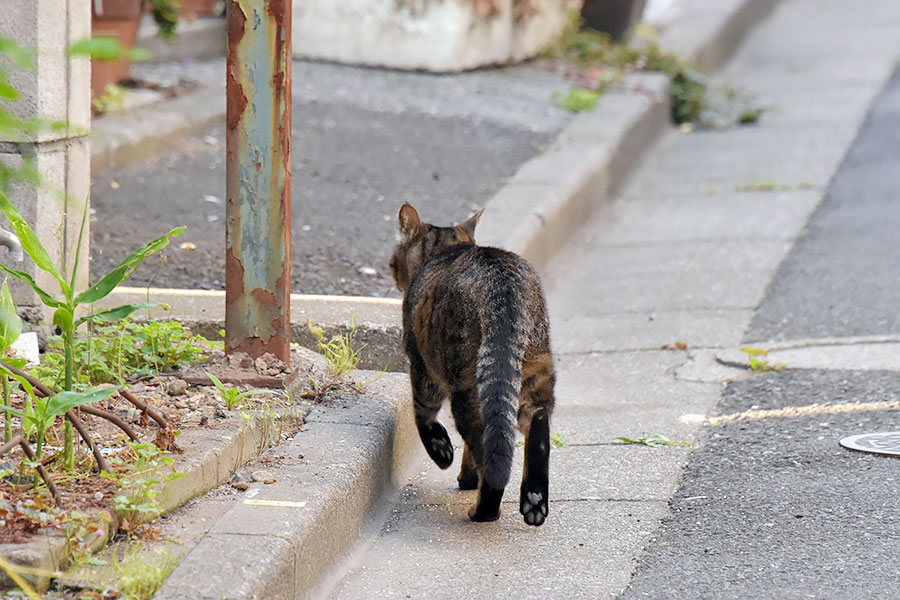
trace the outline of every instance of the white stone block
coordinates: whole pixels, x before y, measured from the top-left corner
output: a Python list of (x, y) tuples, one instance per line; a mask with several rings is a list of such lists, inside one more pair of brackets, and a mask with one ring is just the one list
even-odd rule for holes
[(293, 51), (295, 56), (346, 63), (440, 72), (453, 72), (488, 65), (519, 61), (535, 56), (552, 44), (563, 31), (569, 11), (578, 9), (583, 0), (341, 0), (293, 0)]

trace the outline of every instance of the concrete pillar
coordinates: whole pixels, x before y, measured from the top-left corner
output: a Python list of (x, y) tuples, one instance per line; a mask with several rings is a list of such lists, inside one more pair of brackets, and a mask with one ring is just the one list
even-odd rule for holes
[[(20, 100), (6, 105), (22, 118), (41, 118), (68, 124), (65, 128), (45, 131), (25, 139), (15, 140), (0, 139), (0, 160), (12, 164), (21, 163), (23, 155), (32, 155), (44, 181), (40, 187), (17, 183), (11, 191), (11, 199), (32, 227), (56, 264), (71, 270), (82, 216), (90, 185), (90, 152), (86, 136), (90, 127), (90, 62), (86, 57), (69, 58), (66, 50), (73, 42), (91, 36), (91, 0), (29, 0), (9, 3), (0, 13), (0, 36), (11, 39), (32, 53), (36, 69), (23, 70), (7, 66), (10, 79), (22, 95)], [(33, 275), (41, 286), (56, 293), (59, 287), (26, 258), (24, 263), (12, 264), (5, 250), (0, 250), (0, 261)], [(16, 306), (42, 306), (28, 287), (10, 282)], [(87, 285), (89, 233), (86, 229), (79, 272), (79, 288)], [(6, 220), (0, 216), (0, 225), (9, 230)]]

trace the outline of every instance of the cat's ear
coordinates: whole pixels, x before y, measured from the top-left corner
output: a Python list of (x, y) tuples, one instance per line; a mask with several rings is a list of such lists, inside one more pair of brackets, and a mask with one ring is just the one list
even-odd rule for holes
[(459, 237), (464, 241), (474, 243), (474, 233), (478, 221), (484, 211), (483, 207), (471, 217), (455, 227)]
[(404, 203), (400, 210), (398, 215), (399, 227), (399, 232), (398, 236), (401, 241), (411, 239), (415, 234), (421, 225), (418, 213), (410, 204)]

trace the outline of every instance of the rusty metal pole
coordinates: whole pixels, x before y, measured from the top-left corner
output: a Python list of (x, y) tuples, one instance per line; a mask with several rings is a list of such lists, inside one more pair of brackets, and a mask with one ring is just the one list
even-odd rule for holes
[(290, 161), (291, 145), (291, 0), (227, 0), (227, 24), (226, 201), (226, 290), (225, 353), (244, 352), (255, 358), (269, 351), (287, 364), (289, 358), (290, 326), (291, 184)]

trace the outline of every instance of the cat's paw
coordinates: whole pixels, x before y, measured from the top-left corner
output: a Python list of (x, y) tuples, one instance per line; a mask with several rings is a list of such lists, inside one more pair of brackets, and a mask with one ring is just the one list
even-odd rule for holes
[(440, 423), (434, 422), (429, 428), (426, 436), (423, 436), (423, 443), (429, 456), (437, 465), (440, 469), (446, 469), (450, 467), (453, 461), (454, 448), (445, 428)]
[(500, 511), (499, 506), (495, 509), (487, 509), (480, 505), (475, 505), (470, 508), (468, 514), (471, 521), (476, 522), (489, 522), (498, 520), (500, 516)]
[(535, 490), (530, 490), (523, 486), (520, 499), (520, 511), (523, 516), (526, 523), (535, 526), (539, 526), (543, 524), (548, 514), (548, 502), (547, 493)]

